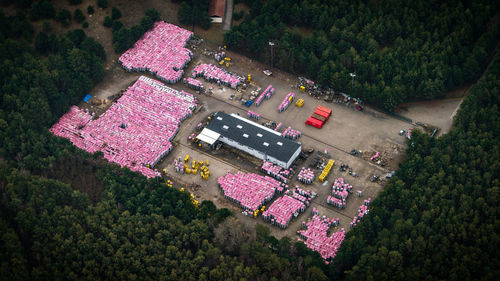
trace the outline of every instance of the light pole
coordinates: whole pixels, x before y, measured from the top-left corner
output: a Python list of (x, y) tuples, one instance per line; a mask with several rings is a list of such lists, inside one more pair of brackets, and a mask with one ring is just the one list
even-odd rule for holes
[(354, 79), (356, 76), (356, 74), (354, 73), (350, 73), (350, 75), (352, 78), (352, 84), (351, 95), (353, 95), (354, 94), (353, 89), (354, 83)]
[(271, 48), (271, 67), (273, 67), (273, 49), (274, 43), (270, 41), (268, 43)]

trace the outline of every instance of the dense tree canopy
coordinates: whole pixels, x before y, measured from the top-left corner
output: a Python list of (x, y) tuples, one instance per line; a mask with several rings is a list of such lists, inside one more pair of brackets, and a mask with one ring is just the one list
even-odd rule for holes
[(411, 140), (408, 151), (408, 158), (372, 205), (370, 213), (363, 222), (348, 234), (335, 260), (335, 264), (339, 273), (345, 272), (348, 280), (498, 280), (500, 257), (498, 252), (500, 227), (498, 215), (500, 178), (498, 172), (500, 168), (500, 81), (500, 61), (496, 59), (489, 71), (473, 88), (463, 102), (455, 120), (455, 129), (435, 141), (426, 135), (416, 134)]
[[(267, 63), (270, 59), (269, 40), (274, 42), (274, 65), (291, 72), (306, 75), (323, 85), (355, 96), (388, 110), (394, 110), (402, 101), (429, 99), (440, 97), (455, 86), (474, 81), (479, 77), (487, 62), (488, 56), (495, 47), (500, 28), (497, 20), (491, 20), (499, 11), (498, 1), (434, 1), (420, 0), (414, 1), (332, 0), (326, 1), (308, 0), (278, 1), (246, 0), (252, 11), (240, 24), (235, 26), (225, 35), (224, 39), (229, 48), (247, 53)], [(357, 74), (354, 85), (354, 93), (351, 89), (351, 71)]]
[(208, 13), (209, 3), (211, 1), (205, 0), (181, 0), (178, 11), (178, 16), (179, 22), (186, 25), (192, 25), (193, 29), (194, 25), (198, 25), (207, 30), (210, 26), (211, 20), (210, 22), (210, 17)]

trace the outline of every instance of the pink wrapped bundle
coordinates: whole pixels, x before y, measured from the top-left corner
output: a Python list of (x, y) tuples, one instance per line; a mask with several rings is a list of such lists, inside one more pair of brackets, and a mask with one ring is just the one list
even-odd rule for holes
[(247, 113), (247, 115), (249, 118), (253, 118), (259, 120), (260, 118), (260, 114), (254, 112), (249, 110)]
[(103, 152), (104, 158), (119, 165), (141, 173), (148, 177), (154, 177), (160, 174), (152, 169), (160, 159), (171, 151), (172, 147), (171, 141), (177, 132), (181, 121), (191, 116), (192, 112), (196, 107), (196, 99), (190, 94), (174, 90), (155, 80), (142, 76), (103, 114), (94, 121), (92, 116), (75, 107), (71, 108), (69, 112), (62, 116), (58, 123), (54, 124), (50, 130), (54, 134), (68, 139), (78, 147), (92, 153), (99, 151)]
[(282, 112), (287, 109), (289, 105), (294, 98), (295, 94), (292, 92), (290, 92), (284, 99), (278, 108), (278, 112)]
[(270, 85), (259, 95), (260, 96), (256, 99), (255, 104), (257, 107), (260, 105), (264, 98), (269, 99), (274, 93), (274, 88), (272, 88), (272, 85)]
[(261, 167), (261, 171), (265, 173), (282, 182), (287, 183), (290, 172), (289, 170), (284, 169), (280, 166), (268, 161), (264, 161), (262, 166)]
[(311, 169), (303, 167), (302, 167), (297, 177), (299, 181), (300, 181), (307, 184), (311, 184), (315, 177), (314, 173)]
[(364, 201), (363, 206), (362, 204), (358, 210), (357, 214), (353, 219), (353, 220), (350, 224), (351, 229), (352, 228), (355, 227), (360, 220), (366, 215), (369, 213), (368, 205), (369, 205), (371, 200), (369, 197), (369, 199)]
[(301, 132), (298, 130), (292, 129), (289, 125), (282, 134), (282, 137), (293, 139), (297, 139), (301, 136)]
[(345, 183), (343, 178), (337, 178), (332, 187), (332, 195), (337, 198), (340, 199), (346, 200), (350, 192), (351, 193), (352, 191), (352, 186), (346, 183)]
[(183, 79), (183, 83), (187, 85), (189, 87), (196, 90), (202, 90), (203, 88), (203, 84), (202, 82), (190, 77)]

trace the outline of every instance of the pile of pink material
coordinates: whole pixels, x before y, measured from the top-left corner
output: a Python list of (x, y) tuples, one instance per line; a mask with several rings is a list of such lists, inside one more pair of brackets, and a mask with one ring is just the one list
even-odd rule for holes
[(338, 225), (339, 221), (338, 219), (330, 219), (325, 217), (321, 217), (316, 213), (311, 220), (307, 222), (303, 222), (303, 225), (308, 229), (298, 231), (299, 236), (303, 239), (298, 239), (299, 241), (303, 240), (307, 247), (319, 253), (323, 258), (327, 264), (335, 257), (338, 250), (345, 237), (345, 231), (343, 227), (328, 238), (327, 233), (330, 227)]
[(189, 87), (196, 90), (202, 90), (203, 88), (203, 84), (202, 82), (190, 77), (183, 79), (183, 83), (187, 85)]
[(351, 193), (352, 191), (352, 186), (349, 184), (345, 183), (343, 178), (337, 178), (335, 181), (335, 182), (332, 187), (332, 195), (336, 198), (346, 200), (350, 192)]
[(370, 161), (372, 161), (376, 159), (380, 156), (380, 153), (377, 151), (370, 159)]
[(237, 172), (236, 174), (232, 174), (228, 171), (226, 175), (218, 178), (218, 183), (224, 195), (224, 197), (238, 204), (242, 208), (248, 211), (254, 212), (262, 207), (266, 203), (272, 199), (276, 191), (283, 190), (282, 183), (270, 177), (257, 175), (258, 174)]
[(292, 92), (290, 92), (284, 99), (281, 103), (278, 108), (278, 112), (282, 112), (286, 110), (291, 102), (293, 101), (295, 94)]
[(298, 130), (292, 129), (289, 125), (282, 134), (282, 138), (283, 137), (291, 139), (297, 139), (301, 136), (301, 132)]
[(192, 52), (188, 49), (184, 47), (189, 39), (193, 36), (193, 32), (187, 30), (171, 24), (162, 21), (156, 22), (153, 29), (145, 33), (142, 38), (135, 43), (133, 47), (122, 54), (118, 60), (127, 71), (148, 71), (162, 80), (168, 83), (174, 83), (179, 82), (183, 74), (183, 69), (189, 62), (193, 56)]
[(299, 213), (304, 212), (306, 208), (304, 203), (288, 195), (284, 195), (273, 202), (269, 208), (262, 214), (264, 220), (270, 220), (271, 224), (276, 225), (283, 229), (287, 227), (293, 217), (297, 217)]
[(302, 167), (297, 177), (299, 181), (300, 181), (307, 184), (311, 184), (314, 179), (315, 176), (313, 171), (309, 168)]
[(261, 116), (259, 116), (261, 115), (252, 111), (248, 110), (247, 115), (249, 118), (253, 118), (259, 120)]
[(291, 171), (291, 169), (284, 169), (280, 166), (268, 161), (264, 161), (262, 166), (261, 167), (261, 171), (265, 173), (282, 182), (287, 183), (289, 175), (290, 175)]
[(102, 151), (108, 161), (117, 163), (121, 166), (127, 166), (130, 170), (140, 172), (148, 177), (154, 177), (159, 175), (158, 171), (148, 168), (153, 166), (173, 148), (170, 140), (174, 137), (178, 130), (180, 122), (189, 117), (196, 106), (196, 100), (191, 94), (174, 90), (155, 80), (142, 76), (103, 114), (94, 121), (92, 116), (75, 106), (71, 107), (70, 111), (61, 117), (58, 123), (54, 124), (50, 130), (54, 134), (68, 139), (76, 146), (91, 153)]
[(258, 107), (264, 99), (264, 98), (269, 99), (275, 92), (274, 87), (273, 89), (272, 85), (269, 85), (259, 96), (256, 100), (255, 103), (256, 106)]
[(212, 64), (198, 64), (193, 70), (192, 75), (191, 73), (192, 78), (200, 77), (204, 77), (206, 81), (210, 82), (214, 82), (219, 84), (223, 84), (232, 88), (236, 89), (243, 79), (236, 75), (230, 73)]
[(354, 217), (352, 222), (350, 223), (350, 227), (352, 228), (357, 225), (363, 217), (369, 213), (369, 211), (368, 207), (371, 202), (371, 198), (368, 198), (366, 201), (365, 199), (363, 205), (361, 205), (356, 216)]
[(327, 199), (327, 203), (335, 206), (341, 208), (341, 209), (346, 208), (346, 201), (345, 199), (341, 199), (333, 197), (334, 196), (328, 196)]

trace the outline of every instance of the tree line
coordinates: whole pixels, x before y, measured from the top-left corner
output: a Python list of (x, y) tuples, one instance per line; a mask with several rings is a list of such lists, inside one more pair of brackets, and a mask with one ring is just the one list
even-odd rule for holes
[[(293, 73), (305, 75), (321, 84), (362, 99), (386, 110), (392, 111), (401, 103), (407, 101), (436, 99), (443, 96), (445, 92), (457, 86), (475, 81), (482, 72), (487, 63), (489, 55), (496, 46), (500, 28), (497, 20), (499, 4), (494, 1), (429, 1), (419, 0), (409, 3), (395, 0), (385, 1), (358, 0), (354, 1), (342, 0), (319, 1), (315, 0), (294, 0), (290, 1), (272, 0), (244, 0), (251, 10), (241, 22), (224, 35), (224, 42), (231, 49), (244, 52), (266, 63), (270, 63), (270, 41), (274, 42), (274, 66)], [(353, 88), (350, 73), (356, 73)]]
[(498, 217), (499, 194), (500, 138), (500, 84), (498, 78), (500, 74), (500, 61), (497, 57), (484, 77), (480, 79), (463, 102), (455, 118), (452, 131), (436, 140), (418, 132), (409, 142), (408, 159), (403, 162), (396, 174), (370, 207), (370, 213), (355, 229), (348, 233), (334, 262), (337, 274), (348, 280), (496, 280), (500, 275), (498, 265), (500, 258), (498, 251), (500, 224)]

